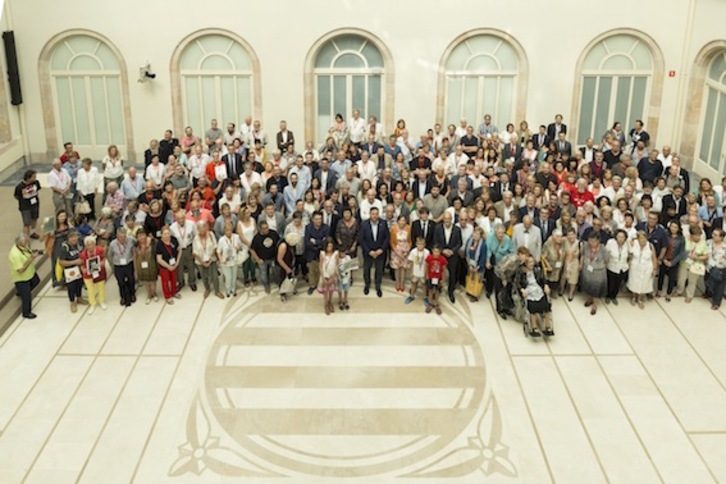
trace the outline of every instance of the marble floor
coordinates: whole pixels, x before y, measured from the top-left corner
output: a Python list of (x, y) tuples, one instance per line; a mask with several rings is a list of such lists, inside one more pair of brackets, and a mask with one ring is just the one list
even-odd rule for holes
[[(498, 320), (489, 301), (446, 303), (442, 315), (424, 314), (420, 301), (407, 306), (389, 285), (382, 299), (363, 295), (359, 284), (352, 289), (349, 312), (323, 315), (321, 296), (298, 295), (285, 304), (255, 289), (225, 301), (184, 290), (183, 299), (173, 306), (139, 303), (126, 309), (113, 302), (106, 311), (70, 313), (64, 293), (45, 288), (36, 302), (37, 320), (18, 320), (0, 340), (0, 483), (120, 483), (273, 482), (455, 483), (726, 482), (726, 361), (726, 320), (723, 312), (712, 312), (705, 301), (654, 301), (640, 311), (621, 297), (619, 306), (604, 306), (592, 317), (579, 299), (554, 302), (557, 336), (545, 342), (525, 338), (518, 322)], [(114, 281), (107, 288), (109, 301), (118, 300)]]

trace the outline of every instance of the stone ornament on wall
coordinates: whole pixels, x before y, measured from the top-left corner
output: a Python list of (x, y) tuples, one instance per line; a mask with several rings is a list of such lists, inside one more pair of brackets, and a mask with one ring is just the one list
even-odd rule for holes
[[(502, 441), (503, 429), (499, 408), (488, 384), (482, 350), (473, 332), (470, 311), (464, 302), (441, 315), (422, 318), (415, 326), (382, 324), (371, 321), (352, 326), (345, 318), (326, 320), (325, 326), (297, 327), (264, 317), (281, 309), (265, 299), (255, 302), (238, 302), (222, 316), (221, 328), (209, 351), (202, 385), (190, 406), (186, 423), (187, 440), (179, 448), (179, 458), (169, 466), (169, 477), (210, 472), (225, 476), (252, 477), (290, 477), (301, 476), (350, 477), (373, 476), (429, 478), (456, 478), (475, 474), (517, 476), (517, 470), (508, 458), (508, 448)], [(401, 355), (430, 348), (445, 360), (434, 366), (404, 364)], [(291, 364), (300, 354), (315, 360), (317, 350), (333, 356), (327, 365)], [(259, 361), (277, 354), (275, 348), (285, 353), (285, 361)], [(350, 352), (370, 356), (355, 360), (356, 365), (347, 365)], [(437, 394), (436, 399), (417, 399), (428, 391)], [(376, 396), (387, 393), (401, 402)]]

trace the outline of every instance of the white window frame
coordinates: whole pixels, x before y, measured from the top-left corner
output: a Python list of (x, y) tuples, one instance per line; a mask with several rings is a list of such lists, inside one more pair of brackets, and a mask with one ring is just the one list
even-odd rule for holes
[[(719, 109), (726, 109), (726, 106), (720, 106), (720, 94), (726, 95), (726, 70), (722, 72), (720, 82), (715, 80), (710, 77), (710, 71), (713, 65), (719, 57), (723, 57), (726, 61), (726, 51), (724, 51), (714, 57), (706, 72), (702, 106), (699, 125), (698, 140), (694, 157), (703, 167), (712, 179), (720, 180), (726, 173), (726, 139), (724, 139), (717, 169), (709, 163), (709, 160), (702, 160), (700, 156), (703, 145), (703, 137), (706, 119), (708, 98), (710, 90), (713, 89), (718, 95), (714, 112), (715, 119), (718, 115)], [(716, 123), (714, 122), (711, 127), (711, 132), (710, 143), (708, 149), (708, 153), (712, 152), (713, 145), (716, 134)], [(726, 137), (726, 129), (722, 136)]]
[[(252, 59), (245, 46), (233, 39), (221, 34), (209, 34), (197, 38), (185, 46), (180, 56), (180, 65), (182, 113), (185, 126), (191, 126), (196, 136), (203, 136), (211, 120), (216, 118), (221, 125), (233, 121), (237, 126), (247, 116), (255, 112), (254, 94), (255, 86), (255, 80), (252, 69), (242, 69), (238, 67), (236, 62), (228, 54), (234, 45), (238, 45), (250, 58), (250, 64), (252, 64)], [(229, 106), (222, 99), (221, 84), (223, 78), (232, 78), (234, 87), (234, 100), (235, 120), (224, 119), (222, 106)], [(200, 109), (198, 121), (190, 119), (188, 104), (187, 79), (196, 78)], [(215, 88), (214, 118), (204, 119), (204, 102), (203, 89), (204, 79), (213, 79)], [(184, 63), (184, 57), (191, 45), (196, 45), (204, 54), (199, 61), (196, 69), (186, 69), (181, 67)], [(205, 60), (214, 56), (220, 56), (226, 59), (236, 69), (226, 70), (210, 70), (201, 68)], [(224, 52), (207, 50), (202, 43), (204, 39), (210, 36), (218, 36), (226, 38), (230, 42)], [(241, 112), (239, 101), (238, 85), (239, 79), (249, 79), (249, 112)]]

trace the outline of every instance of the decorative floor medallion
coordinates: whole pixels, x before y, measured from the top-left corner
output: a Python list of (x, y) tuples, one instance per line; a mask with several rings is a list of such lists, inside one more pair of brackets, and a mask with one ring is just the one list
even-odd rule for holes
[[(401, 314), (377, 313), (369, 306), (364, 314), (337, 313), (332, 317), (316, 316), (315, 324), (295, 325), (297, 312), (284, 313), (267, 299), (242, 308), (242, 302), (228, 309), (208, 356), (203, 385), (189, 411), (186, 428), (188, 441), (181, 446), (179, 458), (170, 466), (170, 476), (208, 471), (227, 476), (265, 477), (307, 475), (346, 477), (382, 475), (392, 477), (462, 477), (473, 473), (517, 475), (508, 457), (508, 449), (501, 441), (501, 420), (497, 403), (488, 386), (482, 351), (471, 329), (471, 318), (466, 302), (447, 308), (442, 316), (406, 312)], [(360, 305), (370, 304), (369, 298), (354, 301)]]

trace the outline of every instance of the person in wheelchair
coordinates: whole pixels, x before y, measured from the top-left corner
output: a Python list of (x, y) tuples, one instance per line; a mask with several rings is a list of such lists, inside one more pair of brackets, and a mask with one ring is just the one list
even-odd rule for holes
[[(535, 266), (535, 259), (530, 255), (526, 259), (521, 269), (517, 275), (516, 285), (521, 295), (529, 313), (530, 321), (530, 336), (535, 337), (539, 337), (543, 334), (547, 336), (553, 336), (554, 332), (552, 328), (550, 293), (550, 288), (546, 281), (541, 268)], [(538, 320), (538, 315), (543, 319), (544, 328), (541, 334)]]
[(514, 302), (512, 296), (512, 288), (515, 284), (522, 267), (526, 260), (531, 254), (528, 248), (520, 246), (515, 253), (511, 253), (503, 257), (494, 268), (495, 280), (495, 289), (497, 301), (497, 311), (500, 317), (506, 320), (508, 315), (514, 316)]

